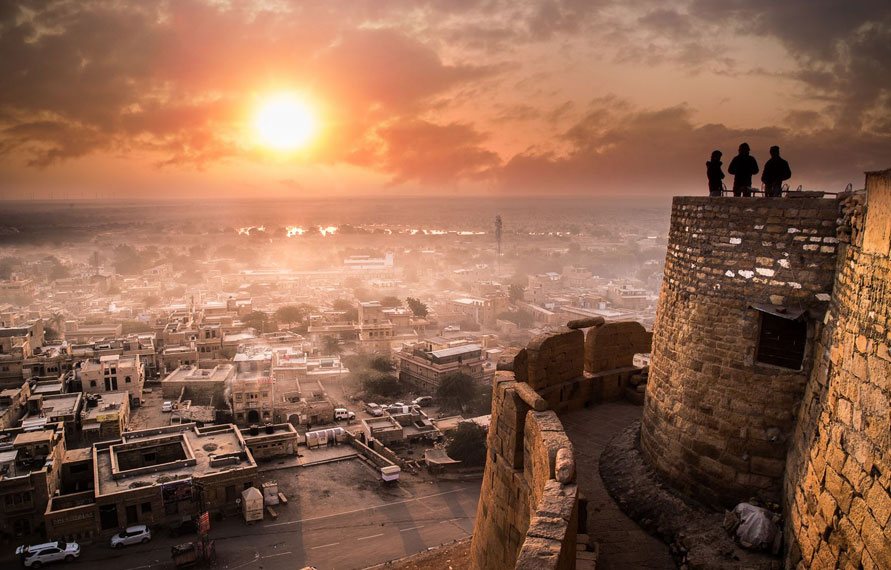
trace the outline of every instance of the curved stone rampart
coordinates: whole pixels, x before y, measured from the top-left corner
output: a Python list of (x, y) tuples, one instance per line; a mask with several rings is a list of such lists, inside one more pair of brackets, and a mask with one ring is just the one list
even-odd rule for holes
[[(795, 447), (789, 452), (785, 497), (788, 545), (787, 568), (884, 568), (891, 563), (891, 351), (891, 250), (891, 170), (867, 175), (865, 224), (854, 215), (853, 228), (846, 228), (853, 240), (840, 254), (833, 298), (816, 351), (817, 361), (801, 407)], [(854, 195), (851, 201), (856, 203), (862, 197)]]
[(811, 340), (821, 327), (818, 315), (831, 294), (836, 253), (836, 201), (816, 198), (782, 199), (682, 198), (674, 198), (665, 270), (653, 334), (653, 348), (641, 436), (641, 448), (650, 464), (677, 489), (704, 502), (724, 506), (755, 496), (779, 501), (787, 444), (794, 428), (794, 416), (805, 387), (812, 360), (806, 357), (800, 371), (759, 363), (756, 354), (763, 307), (783, 307), (777, 311), (812, 311), (807, 330)]
[(493, 390), (493, 406), (488, 438), (488, 457), (483, 479), (471, 550), (474, 569), (527, 568), (574, 569), (577, 495), (572, 445), (554, 411), (535, 411), (545, 403), (528, 384), (516, 381), (514, 373), (498, 371)]
[[(513, 372), (497, 371), (493, 391), (493, 405), (488, 437), (488, 454), (471, 549), (474, 569), (528, 568), (569, 570), (575, 567), (578, 518), (578, 494), (572, 444), (557, 415), (563, 411), (575, 410), (606, 399), (619, 397), (629, 378), (640, 370), (630, 365), (635, 353), (649, 351), (650, 335), (638, 323), (608, 323), (594, 319), (573, 324), (589, 328), (587, 339), (580, 328), (566, 328), (537, 337), (515, 357)], [(592, 373), (584, 371), (586, 361), (600, 363)], [(607, 384), (619, 388), (606, 390)], [(609, 363), (619, 368), (609, 370)]]

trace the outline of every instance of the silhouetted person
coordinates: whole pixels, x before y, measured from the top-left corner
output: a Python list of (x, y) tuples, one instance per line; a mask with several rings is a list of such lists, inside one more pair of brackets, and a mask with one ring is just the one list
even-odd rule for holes
[(780, 150), (778, 146), (772, 146), (769, 150), (771, 158), (765, 163), (761, 179), (765, 187), (765, 193), (767, 197), (780, 197), (782, 193), (782, 183), (791, 177), (791, 172), (788, 162), (780, 157)]
[(722, 195), (723, 187), (723, 180), (725, 175), (722, 169), (722, 164), (721, 160), (722, 154), (718, 149), (712, 152), (710, 161), (706, 162), (709, 193), (709, 195), (713, 197)]
[(732, 159), (727, 172), (734, 175), (733, 192), (734, 196), (738, 196), (751, 197), (752, 176), (759, 172), (759, 168), (757, 162), (750, 154), (750, 146), (746, 143), (742, 143), (739, 147), (739, 154)]

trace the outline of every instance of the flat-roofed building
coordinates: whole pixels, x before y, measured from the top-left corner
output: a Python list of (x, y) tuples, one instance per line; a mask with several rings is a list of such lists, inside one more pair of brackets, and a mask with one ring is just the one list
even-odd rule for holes
[(297, 454), (298, 444), (298, 434), (292, 423), (282, 423), (274, 424), (270, 423), (263, 426), (254, 426), (243, 432), (243, 437), (255, 460), (260, 461), (281, 457), (291, 456)]
[(234, 364), (222, 364), (209, 368), (199, 368), (195, 365), (180, 366), (164, 378), (161, 383), (162, 394), (165, 399), (172, 400), (178, 399), (182, 395), (200, 405), (210, 405), (214, 403), (222, 403), (225, 399), (225, 391), (228, 384), (236, 375), (236, 368)]
[(81, 415), (81, 428), (84, 441), (92, 443), (117, 439), (126, 430), (129, 423), (130, 411), (130, 398), (127, 392), (120, 391), (87, 395)]
[(0, 431), (0, 499), (0, 533), (6, 536), (20, 536), (37, 532), (43, 523), (43, 515), (50, 498), (59, 487), (60, 466), (65, 453), (65, 436), (61, 425), (57, 424), (28, 432), (20, 428)]
[(426, 394), (435, 393), (444, 377), (451, 373), (460, 372), (466, 374), (478, 382), (483, 382), (487, 376), (486, 363), (481, 346), (475, 343), (434, 350), (428, 343), (423, 342), (404, 346), (402, 351), (395, 353), (399, 379)]
[(192, 423), (123, 433), (120, 440), (94, 446), (92, 450), (95, 487), (91, 492), (55, 497), (46, 512), (47, 537), (55, 539), (70, 535), (108, 536), (124, 527), (136, 524), (157, 525), (176, 525), (202, 512), (233, 514), (238, 512), (237, 500), (244, 489), (255, 485), (257, 481), (257, 465), (239, 430), (230, 424), (197, 428)]
[(65, 432), (66, 441), (76, 439), (78, 432), (79, 416), (83, 403), (83, 394), (79, 392), (46, 395), (36, 394), (29, 399), (27, 413), (21, 420), (21, 426), (30, 429), (39, 426), (45, 426), (55, 424), (62, 424)]
[(359, 330), (359, 349), (368, 352), (380, 352), (389, 354), (393, 340), (394, 325), (380, 302), (374, 301), (370, 302), (360, 302), (358, 308)]
[(102, 394), (108, 392), (125, 391), (129, 393), (133, 405), (138, 406), (141, 400), (144, 382), (144, 366), (138, 356), (109, 355), (84, 361), (76, 369), (76, 376), (80, 383), (81, 389), (86, 393)]

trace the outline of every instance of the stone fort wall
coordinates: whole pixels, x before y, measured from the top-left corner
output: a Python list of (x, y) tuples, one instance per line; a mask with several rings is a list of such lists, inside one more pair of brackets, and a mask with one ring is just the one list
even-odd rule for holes
[(891, 385), (891, 197), (891, 170), (867, 175), (865, 221), (854, 207), (850, 244), (841, 245), (832, 303), (826, 315), (826, 325), (815, 346), (816, 364), (803, 401), (794, 446), (789, 455), (785, 491), (788, 552), (787, 565), (794, 568), (888, 568), (891, 563)]
[[(492, 415), (488, 437), (488, 454), (471, 547), (471, 559), (475, 569), (525, 568), (565, 570), (575, 568), (578, 519), (578, 494), (573, 446), (557, 414), (620, 396), (629, 377), (640, 370), (631, 364), (636, 353), (649, 352), (651, 337), (639, 323), (603, 323), (602, 318), (571, 323), (567, 328), (535, 338), (514, 360), (513, 371), (497, 371), (493, 389)], [(588, 328), (587, 338), (580, 328)]]
[(641, 434), (641, 449), (652, 466), (681, 492), (713, 506), (728, 506), (755, 495), (779, 502), (787, 448), (794, 429), (796, 412), (813, 362), (807, 356), (800, 371), (757, 362), (756, 355), (762, 312), (754, 307), (781, 306), (791, 311), (805, 310), (812, 313), (807, 334), (815, 337), (821, 326), (816, 318), (831, 296), (836, 255), (837, 201), (817, 198), (783, 199), (757, 199), (676, 197), (674, 201), (663, 283), (654, 326), (653, 350)]

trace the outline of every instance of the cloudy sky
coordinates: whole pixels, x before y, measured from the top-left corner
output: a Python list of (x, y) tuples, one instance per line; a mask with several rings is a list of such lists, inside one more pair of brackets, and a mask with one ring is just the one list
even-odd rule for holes
[[(863, 171), (891, 167), (891, 2), (848, 0), (621, 0), (214, 0), (66, 1), (0, 2), (0, 197), (81, 197), (278, 196), (499, 194), (573, 195), (705, 193), (704, 164), (713, 148), (725, 151), (725, 167), (739, 143), (747, 140), (762, 163), (771, 144), (779, 144), (793, 168), (793, 185), (830, 190), (862, 185)], [(288, 152), (273, 151), (258, 138), (255, 117), (266, 101), (282, 92), (299, 98), (312, 112), (316, 128), (308, 145)]]

